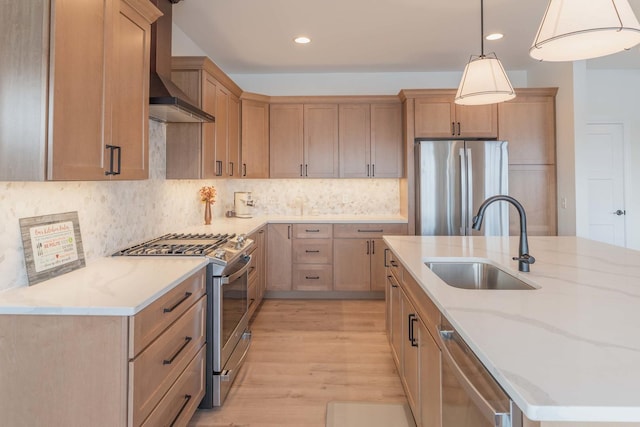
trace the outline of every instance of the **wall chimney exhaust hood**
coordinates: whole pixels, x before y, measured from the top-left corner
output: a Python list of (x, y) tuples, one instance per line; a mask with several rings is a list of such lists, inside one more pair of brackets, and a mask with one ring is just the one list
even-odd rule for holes
[(171, 52), (172, 34), (172, 4), (177, 3), (182, 0), (150, 0), (163, 14), (151, 27), (150, 86), (149, 90), (150, 100), (149, 115), (151, 119), (161, 122), (174, 123), (190, 123), (215, 122), (215, 117), (195, 106), (188, 96), (171, 81), (171, 62), (172, 56)]

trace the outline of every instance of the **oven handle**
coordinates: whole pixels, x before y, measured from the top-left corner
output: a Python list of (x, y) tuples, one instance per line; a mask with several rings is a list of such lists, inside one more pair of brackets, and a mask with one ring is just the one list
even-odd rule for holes
[[(444, 362), (448, 364), (456, 377), (464, 389), (468, 397), (474, 402), (476, 406), (487, 420), (493, 423), (496, 427), (507, 426), (511, 426), (511, 414), (502, 412), (496, 409), (482, 394), (471, 381), (457, 362), (449, 349), (450, 346), (456, 346), (462, 348), (455, 338), (456, 330), (443, 330), (441, 326), (437, 326), (442, 342), (442, 354)], [(504, 399), (509, 399), (506, 395)]]
[(240, 277), (248, 271), (251, 265), (251, 259), (252, 259), (251, 255), (243, 255), (242, 259), (245, 264), (245, 266), (241, 268), (241, 269), (229, 276), (225, 277), (222, 278), (222, 283), (223, 285), (231, 283), (238, 279)]

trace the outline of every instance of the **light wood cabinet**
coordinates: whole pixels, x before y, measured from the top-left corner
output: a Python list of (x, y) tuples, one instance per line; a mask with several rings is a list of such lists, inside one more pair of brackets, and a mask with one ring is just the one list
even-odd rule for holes
[(293, 289), (297, 291), (328, 291), (332, 290), (333, 268), (333, 249), (332, 228), (331, 224), (293, 224)]
[(269, 160), (270, 154), (269, 143), (269, 105), (267, 100), (252, 94), (243, 93), (241, 97), (241, 154), (242, 164), (240, 176), (244, 178), (269, 178)]
[(272, 104), (270, 112), (270, 178), (335, 178), (339, 177), (338, 124), (338, 104)]
[(0, 73), (5, 83), (1, 96), (11, 102), (11, 108), (0, 114), (0, 180), (76, 180), (143, 179), (148, 178), (148, 90), (150, 43), (150, 25), (161, 15), (154, 6), (144, 0), (105, 0), (88, 3), (78, 0), (66, 1), (43, 0), (34, 2), (12, 2), (0, 19), (0, 43), (11, 48), (4, 51), (0, 63)]
[(266, 225), (248, 236), (248, 238), (254, 241), (254, 246), (250, 254), (252, 258), (251, 262), (252, 264), (249, 270), (248, 276), (249, 294), (249, 318), (251, 319), (261, 303), (264, 296), (266, 281)]
[(334, 290), (351, 291), (385, 291), (385, 272), (383, 235), (404, 235), (407, 231), (407, 224), (334, 224)]
[(466, 137), (483, 138), (496, 138), (498, 134), (498, 118), (496, 105), (466, 106), (454, 104), (455, 90), (425, 90), (423, 91), (405, 91), (405, 95), (415, 97), (415, 136), (419, 138), (462, 138)]
[(205, 269), (201, 269), (134, 316), (28, 315), (0, 315), (0, 348), (22, 357), (5, 359), (0, 365), (0, 410), (5, 425), (95, 425), (124, 426), (157, 425), (157, 419), (167, 424), (186, 425), (204, 395), (204, 375), (206, 315)]
[(267, 235), (267, 278), (266, 289), (269, 291), (290, 291), (292, 287), (292, 224), (269, 224)]
[[(499, 138), (508, 141), (509, 157), (509, 193), (523, 204), (527, 214), (527, 230), (530, 235), (557, 235), (557, 202), (555, 152), (556, 147), (555, 130), (555, 100), (556, 88), (528, 88), (516, 90), (517, 96), (514, 100), (499, 104)], [(510, 235), (519, 235), (519, 217), (516, 209), (510, 206)]]
[(167, 178), (174, 179), (229, 178), (239, 176), (239, 154), (240, 150), (239, 129), (240, 106), (238, 98), (242, 90), (207, 57), (173, 57), (172, 62), (172, 80), (196, 105), (215, 117), (215, 123), (168, 123), (167, 128), (166, 146), (167, 153), (166, 162)]
[(388, 103), (390, 104), (339, 104), (339, 125), (340, 177), (349, 178), (364, 178), (368, 177), (389, 178), (402, 177), (402, 151), (401, 104)]
[(304, 136), (303, 132), (304, 126), (303, 122), (304, 114), (304, 109), (303, 104), (274, 104), (270, 106), (270, 113), (269, 117), (270, 121), (269, 129), (270, 133), (270, 150), (269, 155), (270, 177), (275, 178), (299, 178), (303, 176), (304, 172)]

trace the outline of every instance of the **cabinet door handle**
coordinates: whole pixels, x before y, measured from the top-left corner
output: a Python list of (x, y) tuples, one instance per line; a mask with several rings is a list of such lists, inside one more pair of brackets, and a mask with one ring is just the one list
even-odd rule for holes
[[(109, 170), (105, 171), (105, 175), (109, 176), (110, 175), (119, 175), (121, 172), (121, 147), (113, 145), (105, 145), (105, 149), (110, 150), (109, 157)], [(116, 150), (118, 155), (117, 162), (117, 171), (114, 170), (114, 154)]]
[(233, 176), (234, 174), (234, 164), (233, 162), (229, 162), (230, 170), (230, 174), (228, 175)]
[(372, 164), (372, 175), (370, 176), (375, 177), (375, 164)]
[(460, 122), (457, 122), (457, 127), (458, 129), (457, 134), (458, 136), (461, 135), (461, 126)]
[(113, 170), (114, 158), (114, 152), (113, 150), (114, 146), (110, 145), (105, 145), (105, 149), (110, 151), (109, 152), (109, 168), (105, 173), (106, 176), (112, 175), (114, 174)]
[(305, 177), (308, 177), (308, 164), (305, 164)]
[(455, 122), (452, 122), (451, 125), (451, 135), (454, 136), (455, 136)]
[(176, 309), (176, 308), (187, 300), (192, 294), (191, 292), (185, 292), (185, 296), (181, 299), (175, 304), (172, 307), (168, 308), (164, 308), (163, 311), (165, 313), (169, 313)]
[(370, 166), (368, 163), (366, 166), (367, 173), (366, 171), (366, 176), (369, 177), (370, 175)]
[(215, 160), (216, 168), (215, 176), (222, 176), (223, 163), (219, 160)]
[(186, 347), (192, 340), (192, 337), (187, 336), (185, 337), (185, 341), (183, 344), (178, 350), (171, 358), (163, 360), (163, 365), (170, 365), (175, 359)]
[(415, 337), (414, 336), (414, 323), (417, 322), (417, 316), (414, 314), (410, 314), (408, 315), (409, 321), (409, 341), (411, 342), (411, 346), (414, 347), (418, 347), (418, 343)]
[(115, 145), (114, 150), (116, 150), (118, 154), (117, 161), (117, 172), (114, 173), (114, 175), (120, 175), (121, 173), (121, 148), (120, 146), (116, 146)]
[(398, 285), (394, 283), (393, 277), (392, 275), (388, 275), (387, 277), (390, 283), (392, 288), (398, 288)]
[(247, 167), (246, 163), (244, 163), (242, 164), (243, 170), (242, 176), (247, 176)]
[(291, 237), (291, 225), (288, 225), (287, 232), (287, 237), (290, 241)]
[(305, 276), (306, 279), (311, 280), (318, 280), (321, 278), (318, 276)]
[(375, 254), (375, 241), (373, 240), (371, 240), (371, 253), (372, 255)]
[(300, 175), (302, 178), (303, 174), (303, 164), (300, 164)]
[(384, 267), (390, 267), (387, 262), (387, 255), (389, 251), (389, 249), (387, 248), (385, 248), (383, 254), (383, 261)]
[(358, 229), (357, 232), (360, 233), (382, 233), (385, 231), (382, 229), (377, 229), (373, 230), (369, 229)]
[(368, 239), (366, 242), (366, 254), (369, 255), (370, 253), (370, 242)]
[(192, 397), (192, 396), (188, 394), (184, 395), (184, 401), (176, 416), (174, 418), (169, 427), (173, 427), (176, 423), (180, 417), (182, 413), (188, 404)]

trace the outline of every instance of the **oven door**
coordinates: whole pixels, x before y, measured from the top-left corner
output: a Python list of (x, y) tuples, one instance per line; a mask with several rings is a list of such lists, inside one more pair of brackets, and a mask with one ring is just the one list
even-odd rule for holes
[(442, 427), (522, 427), (522, 413), (501, 388), (455, 330), (444, 320), (440, 332), (442, 355)]

